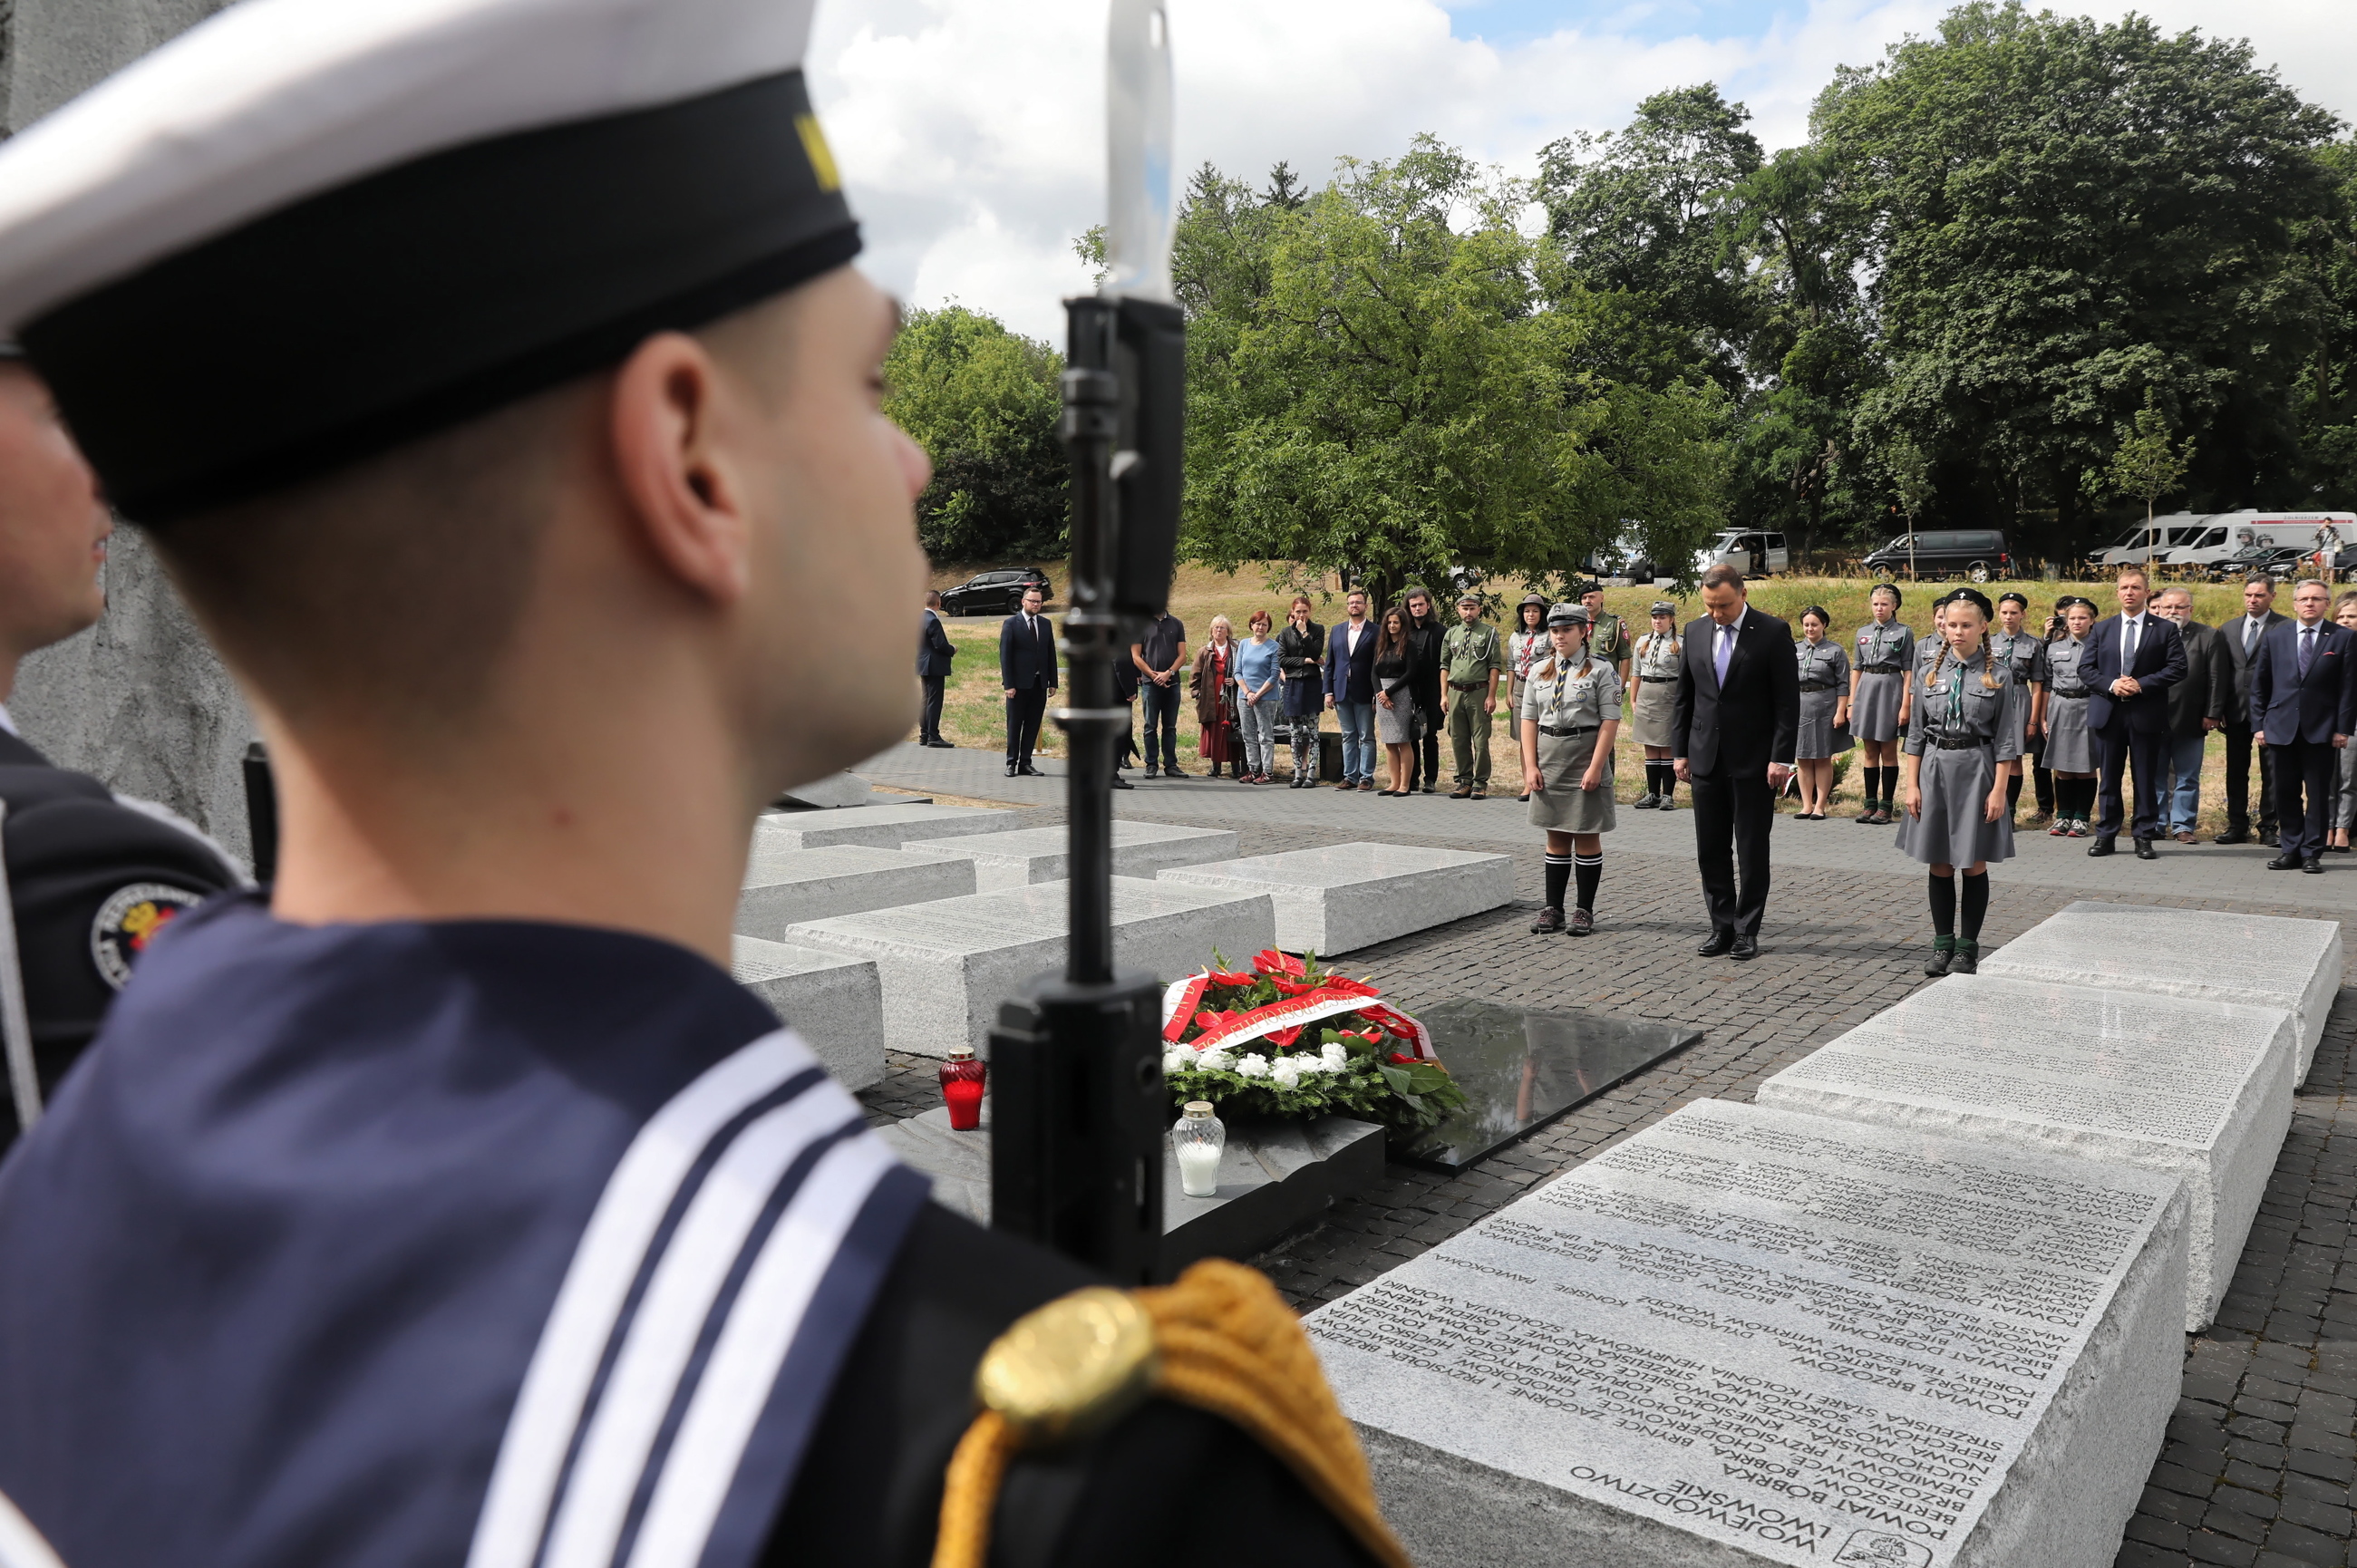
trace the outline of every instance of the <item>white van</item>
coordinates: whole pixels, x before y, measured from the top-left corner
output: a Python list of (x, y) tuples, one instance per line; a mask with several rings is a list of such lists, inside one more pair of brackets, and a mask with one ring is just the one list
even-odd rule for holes
[(2174, 549), (2191, 547), (2209, 532), (2213, 520), (2207, 514), (2182, 512), (2154, 517), (2149, 522), (2134, 523), (2114, 545), (2097, 552), (2093, 559), (2101, 566), (2113, 567), (2127, 564), (2162, 564), (2169, 561)]
[(1721, 563), (1733, 565), (1749, 578), (1784, 574), (1790, 570), (1790, 556), (1783, 533), (1730, 530), (1723, 532), (1697, 555), (1697, 574)]
[(2335, 552), (2357, 543), (2357, 513), (2343, 511), (2245, 510), (2208, 516), (2191, 536), (2176, 544), (2157, 559), (2169, 565), (2207, 566), (2232, 559), (2240, 550), (2255, 545), (2309, 550), (2323, 548)]

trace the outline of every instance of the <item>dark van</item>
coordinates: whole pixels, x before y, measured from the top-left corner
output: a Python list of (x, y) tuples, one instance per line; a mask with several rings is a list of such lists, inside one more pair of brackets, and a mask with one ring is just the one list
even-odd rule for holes
[(1976, 583), (2011, 575), (2012, 564), (2005, 535), (1995, 530), (1927, 531), (1898, 537), (1867, 555), (1863, 563), (1871, 574), (1903, 576), (1911, 570), (1921, 577), (1963, 577)]

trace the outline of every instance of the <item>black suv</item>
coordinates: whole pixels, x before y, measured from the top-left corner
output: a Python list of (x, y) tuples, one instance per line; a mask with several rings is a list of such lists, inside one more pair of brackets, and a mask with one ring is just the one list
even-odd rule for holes
[(1912, 569), (1916, 575), (1938, 577), (1962, 576), (1977, 583), (2010, 576), (2013, 568), (2004, 533), (1992, 530), (1932, 531), (1899, 536), (1865, 557), (1863, 564), (1871, 574), (1901, 575)]
[(985, 572), (942, 594), (944, 612), (952, 615), (1009, 614), (1020, 609), (1025, 590), (1037, 586), (1044, 598), (1052, 596), (1052, 585), (1046, 573), (1036, 567)]

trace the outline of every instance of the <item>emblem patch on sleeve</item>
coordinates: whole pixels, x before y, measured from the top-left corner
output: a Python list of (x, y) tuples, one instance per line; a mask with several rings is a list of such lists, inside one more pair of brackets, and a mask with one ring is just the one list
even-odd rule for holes
[(161, 883), (140, 883), (124, 886), (105, 900), (94, 918), (91, 935), (91, 952), (97, 970), (113, 989), (120, 990), (132, 975), (134, 965), (155, 934), (184, 910), (200, 902), (204, 894)]

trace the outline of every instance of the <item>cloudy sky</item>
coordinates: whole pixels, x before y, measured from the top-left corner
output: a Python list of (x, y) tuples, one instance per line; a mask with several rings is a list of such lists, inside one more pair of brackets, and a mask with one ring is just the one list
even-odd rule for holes
[[(1869, 64), (1906, 34), (1928, 32), (1947, 5), (1931, 0), (1168, 0), (1177, 79), (1178, 165), (1187, 170), (1204, 161), (1256, 181), (1280, 158), (1322, 183), (1338, 156), (1394, 156), (1418, 131), (1429, 131), (1519, 175), (1534, 171), (1540, 147), (1571, 129), (1612, 129), (1651, 91), (1710, 80), (1747, 105), (1770, 148), (1803, 141), (1809, 102), (1838, 64)], [(1105, 0), (822, 0), (810, 63), (814, 95), (867, 231), (869, 272), (913, 305), (958, 301), (995, 313), (1032, 336), (1061, 339), (1060, 295), (1088, 286), (1069, 242), (1098, 220), (1103, 208), (1102, 71)], [(2168, 27), (2243, 36), (2304, 96), (2357, 122), (2357, 30), (2345, 0), (2148, 0), (2140, 7)], [(2115, 19), (2123, 5), (2047, 0), (2055, 9)]]

